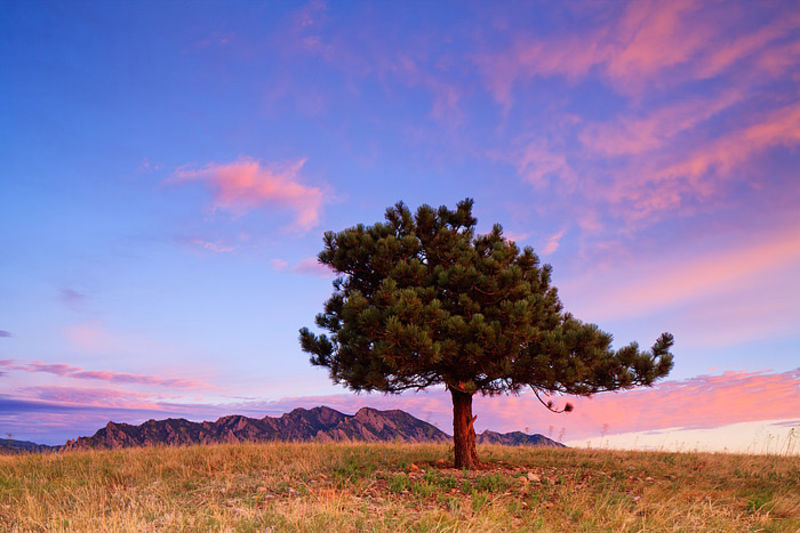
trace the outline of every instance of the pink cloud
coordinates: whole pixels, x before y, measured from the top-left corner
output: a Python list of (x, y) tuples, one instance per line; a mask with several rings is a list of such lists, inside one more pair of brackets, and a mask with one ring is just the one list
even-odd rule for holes
[(240, 215), (257, 208), (268, 207), (288, 209), (294, 212), (295, 218), (292, 228), (306, 231), (318, 224), (323, 202), (323, 193), (320, 188), (301, 184), (298, 180), (298, 175), (307, 160), (303, 159), (284, 165), (264, 165), (256, 160), (244, 158), (225, 164), (210, 163), (204, 167), (196, 169), (186, 167), (178, 170), (168, 182), (179, 183), (194, 181), (205, 182), (214, 192), (213, 203), (214, 209), (224, 209), (235, 214)]
[(518, 243), (527, 240), (530, 235), (529, 233), (519, 233), (511, 231), (504, 229), (503, 234), (506, 239), (510, 241), (516, 242)]
[(33, 395), (37, 400), (80, 405), (84, 407), (92, 407), (134, 409), (161, 410), (164, 408), (154, 400), (154, 394), (135, 392), (119, 389), (97, 388), (78, 388), (59, 386), (38, 386), (25, 388), (20, 391), (27, 395)]
[(767, 47), (754, 57), (753, 64), (753, 75), (775, 77), (786, 73), (790, 73), (796, 75), (796, 68), (800, 54), (800, 40), (790, 41), (790, 42)]
[(550, 180), (560, 181), (570, 185), (576, 181), (577, 177), (575, 172), (568, 162), (565, 152), (555, 150), (539, 140), (526, 145), (517, 156), (516, 162), (518, 174), (537, 188), (542, 188), (548, 185)]
[[(590, 79), (603, 79), (621, 93), (634, 96), (632, 109), (654, 109), (646, 100), (663, 102), (666, 88), (676, 88), (681, 98), (669, 98), (652, 111), (627, 113), (605, 122), (588, 123), (565, 112), (553, 119), (558, 126), (544, 129), (535, 141), (502, 157), (516, 166), (518, 175), (538, 188), (550, 187), (567, 197), (567, 210), (578, 204), (577, 219), (583, 219), (587, 208), (595, 207), (626, 222), (631, 231), (653, 223), (666, 216), (694, 212), (701, 203), (724, 198), (740, 183), (752, 186), (760, 173), (751, 166), (773, 149), (796, 148), (800, 142), (800, 108), (782, 86), (763, 98), (765, 85), (788, 82), (800, 57), (800, 39), (796, 31), (800, 18), (798, 10), (766, 9), (754, 13), (748, 5), (733, 9), (683, 0), (675, 2), (632, 2), (602, 11), (576, 10), (583, 23), (580, 32), (512, 35), (510, 46), (475, 55), (475, 61), (483, 73), (487, 89), (507, 112), (512, 105), (514, 88), (536, 78), (558, 76), (574, 82)], [(725, 75), (725, 89), (710, 96), (686, 98), (684, 89), (695, 83)], [(579, 223), (587, 232), (602, 229), (605, 224)], [(575, 135), (582, 144), (566, 151)], [(724, 120), (723, 134), (713, 133)], [(584, 202), (575, 202), (574, 194), (586, 197)]]
[(188, 241), (188, 243), (193, 245), (212, 252), (215, 253), (228, 253), (234, 251), (237, 247), (224, 244), (220, 242), (206, 241), (202, 239), (195, 238)]
[[(713, 305), (698, 305), (678, 313), (670, 327), (677, 331), (681, 331), (681, 338), (688, 344), (702, 348), (738, 345), (750, 341), (768, 339), (778, 339), (795, 333), (797, 328), (797, 318), (800, 314), (800, 302), (789, 295), (800, 292), (800, 283), (791, 278), (787, 268), (784, 275), (772, 273), (758, 276), (760, 278), (770, 278), (771, 284), (754, 284), (746, 289), (726, 291), (724, 295), (714, 298)], [(741, 305), (744, 300), (748, 305)]]
[(734, 170), (745, 168), (745, 179), (754, 184), (753, 176), (758, 174), (746, 168), (748, 164), (771, 149), (800, 146), (800, 104), (790, 104), (759, 115), (758, 119), (711, 140), (703, 140), (687, 151), (676, 150), (650, 159), (643, 159), (621, 174), (610, 187), (597, 188), (597, 194), (603, 194), (619, 214), (630, 219), (643, 219), (664, 211), (676, 209), (688, 200), (713, 197), (720, 194), (725, 183), (737, 178), (742, 179)]
[[(642, 316), (660, 310), (711, 296), (727, 294), (742, 294), (741, 283), (752, 285), (752, 280), (774, 277), (776, 272), (780, 272), (800, 263), (800, 229), (791, 227), (781, 232), (723, 249), (708, 251), (694, 257), (659, 258), (656, 263), (640, 262), (635, 270), (626, 270), (623, 278), (616, 278), (615, 270), (608, 274), (598, 273), (564, 286), (563, 293), (581, 295), (581, 313), (592, 320)], [(762, 299), (749, 300), (751, 305), (757, 305)]]
[(327, 3), (321, 0), (311, 0), (291, 14), (291, 27), (292, 31), (297, 32), (317, 27), (325, 20), (327, 11)]
[[(778, 18), (774, 22), (751, 33), (744, 35), (726, 43), (726, 46), (709, 48), (706, 54), (698, 62), (696, 69), (698, 77), (709, 78), (717, 75), (743, 59), (758, 54), (757, 60), (761, 63), (766, 55), (772, 55), (773, 51), (787, 50), (784, 45), (774, 43), (779, 40), (794, 32), (800, 25), (800, 12), (790, 12)], [(793, 41), (788, 50), (795, 49), (800, 41)]]
[(392, 61), (387, 61), (385, 65), (386, 70), (394, 73), (400, 81), (409, 87), (420, 87), (428, 91), (432, 96), (433, 101), (430, 113), (433, 118), (454, 125), (460, 125), (464, 120), (464, 115), (459, 106), (463, 90), (455, 84), (444, 80), (441, 74), (437, 75), (436, 71), (422, 67), (418, 62), (406, 55), (402, 55)]
[[(590, 398), (563, 397), (554, 399), (558, 405), (570, 400), (576, 408), (570, 413), (555, 414), (545, 409), (531, 393), (525, 392), (517, 396), (475, 397), (476, 430), (490, 429), (503, 432), (520, 430), (547, 434), (567, 441), (602, 435), (676, 428), (714, 428), (740, 422), (795, 419), (800, 411), (800, 368), (782, 372), (756, 371), (733, 371), (662, 383), (650, 388), (639, 388), (616, 393), (602, 393)], [(37, 405), (39, 428), (63, 428), (65, 420), (76, 421), (89, 412), (95, 413), (85, 427), (90, 433), (113, 416), (115, 420), (136, 423), (160, 413), (172, 416), (177, 415), (196, 420), (238, 413), (250, 416), (278, 415), (298, 407), (308, 408), (324, 405), (352, 414), (365, 405), (380, 409), (402, 409), (449, 432), (452, 427), (452, 408), (450, 396), (441, 388), (399, 395), (363, 394), (341, 394), (285, 398), (275, 401), (256, 401), (215, 405), (182, 403), (165, 403), (158, 396), (112, 389), (72, 389), (68, 387), (29, 387), (25, 393), (45, 402)], [(45, 415), (49, 412), (56, 413), (49, 420)], [(15, 427), (26, 427), (20, 419)]]
[(154, 172), (160, 169), (161, 165), (151, 162), (148, 158), (144, 157), (137, 170), (140, 172)]
[(715, 376), (700, 376), (682, 381), (671, 381), (651, 389), (638, 389), (618, 394), (602, 395), (589, 399), (579, 399), (576, 403), (577, 420), (570, 422), (597, 428), (607, 425), (609, 432), (614, 433), (673, 427), (715, 427), (740, 422), (775, 419), (784, 419), (794, 417), (800, 408), (800, 368), (782, 373), (731, 371)]
[(708, 20), (698, 15), (700, 4), (689, 0), (680, 0), (671, 2), (643, 1), (629, 3), (620, 21), (612, 31), (603, 36), (601, 57), (604, 62), (608, 75), (618, 83), (630, 83), (642, 79), (651, 79), (666, 69), (686, 62), (708, 45), (709, 39), (723, 29), (718, 25), (708, 24)]
[(608, 25), (597, 25), (592, 29), (573, 35), (558, 34), (548, 39), (532, 39), (522, 35), (511, 48), (494, 53), (478, 55), (476, 60), (487, 80), (487, 86), (498, 102), (507, 110), (511, 105), (513, 84), (538, 76), (563, 76), (573, 81), (588, 75), (592, 69), (598, 68), (619, 88), (625, 91), (639, 90), (644, 82), (651, 79), (665, 68), (685, 62), (707, 42), (707, 31), (686, 31), (687, 26), (680, 23), (688, 14), (697, 9), (697, 4), (684, 1), (658, 2), (641, 1), (628, 4), (621, 16)]
[(512, 106), (512, 91), (515, 84), (540, 76), (562, 76), (573, 82), (597, 72), (606, 79), (620, 92), (628, 94), (641, 94), (645, 88), (673, 84), (715, 76), (752, 58), (759, 59), (767, 48), (780, 46), (780, 40), (790, 34), (798, 25), (798, 13), (779, 14), (763, 25), (731, 42), (729, 36), (741, 19), (751, 15), (745, 10), (730, 10), (715, 4), (706, 4), (685, 0), (668, 2), (640, 1), (627, 3), (622, 10), (609, 9), (588, 28), (573, 34), (556, 33), (551, 36), (532, 38), (527, 35), (519, 35), (513, 45), (503, 50), (476, 55), (476, 62), (484, 75), (488, 90), (507, 111)]
[(618, 118), (611, 122), (590, 124), (580, 132), (579, 137), (583, 145), (591, 151), (602, 155), (613, 156), (637, 154), (662, 148), (674, 137), (680, 133), (688, 131), (717, 114), (744, 99), (745, 93), (737, 88), (709, 98), (697, 98), (665, 106), (643, 116)]
[(561, 238), (564, 236), (566, 230), (561, 230), (555, 234), (550, 237), (542, 250), (542, 255), (548, 255), (553, 253), (559, 248)]
[(274, 270), (281, 272), (290, 272), (298, 274), (316, 276), (316, 277), (329, 278), (335, 275), (335, 272), (325, 265), (319, 262), (316, 257), (308, 257), (290, 266), (289, 262), (282, 259), (275, 258), (268, 260)]
[(279, 271), (284, 270), (288, 267), (288, 262), (284, 260), (276, 258), (274, 258), (269, 260), (269, 264), (270, 263), (274, 269)]
[(297, 273), (316, 276), (318, 277), (329, 278), (334, 276), (335, 274), (332, 270), (325, 265), (319, 262), (319, 260), (315, 257), (311, 257), (302, 260), (295, 265), (292, 270)]
[(690, 180), (702, 178), (713, 168), (718, 174), (725, 174), (734, 167), (748, 160), (754, 155), (774, 147), (783, 146), (793, 146), (800, 143), (800, 104), (795, 103), (773, 110), (765, 115), (761, 119), (721, 137), (691, 153), (687, 159), (662, 170), (659, 178), (664, 179), (683, 177)]
[(125, 383), (158, 386), (195, 390), (222, 390), (218, 387), (198, 380), (180, 378), (169, 378), (152, 375), (126, 373), (110, 371), (92, 371), (62, 363), (45, 363), (38, 361), (20, 361), (12, 359), (0, 360), (0, 366), (9, 370), (23, 371), (33, 373), (46, 373), (76, 379), (88, 379), (119, 383)]
[(85, 323), (69, 326), (64, 329), (64, 334), (69, 342), (78, 349), (89, 351), (102, 351), (116, 348), (119, 344), (116, 338), (107, 331), (100, 325), (96, 323)]
[[(350, 78), (375, 78), (389, 90), (388, 78), (407, 88), (423, 90), (431, 99), (430, 117), (443, 125), (458, 126), (465, 120), (460, 105), (464, 90), (464, 86), (447, 78), (458, 62), (451, 58), (440, 58), (433, 62), (427, 40), (419, 43), (419, 37), (410, 41), (404, 41), (402, 46), (388, 46), (387, 31), (376, 30), (380, 24), (368, 22), (361, 24), (357, 30), (357, 38), (353, 40), (353, 27), (342, 29), (328, 23), (327, 8), (323, 2), (312, 2), (295, 11), (288, 26), (287, 42), (302, 53), (319, 57), (329, 66), (344, 73)], [(351, 91), (357, 94), (359, 90), (351, 80)], [(362, 46), (365, 42), (371, 45)]]
[[(530, 392), (516, 396), (475, 397), (474, 413), (478, 415), (476, 430), (490, 429), (501, 431), (527, 430), (531, 432), (547, 433), (550, 426), (565, 434), (563, 438), (576, 439), (599, 435), (678, 427), (697, 427), (710, 428), (739, 422), (791, 418), (800, 413), (800, 369), (780, 373), (732, 371), (714, 376), (700, 376), (686, 380), (665, 382), (652, 388), (640, 388), (622, 392), (598, 394), (591, 398), (555, 398), (557, 405), (569, 400), (576, 408), (570, 413), (555, 414), (546, 410)], [(382, 409), (403, 409), (450, 432), (452, 423), (452, 408), (448, 394), (440, 389), (419, 393), (408, 393), (400, 396), (366, 395), (342, 395), (290, 398), (264, 404), (270, 410), (287, 410), (299, 406), (327, 405), (345, 412), (353, 412), (366, 405)]]
[[(790, 103), (755, 112), (747, 111), (731, 115), (730, 110), (752, 104), (748, 90), (736, 88), (711, 97), (695, 98), (664, 106), (642, 115), (629, 115), (615, 121), (585, 124), (562, 121), (562, 138), (576, 132), (582, 146), (569, 152), (555, 147), (561, 143), (536, 141), (505, 156), (494, 156), (514, 163), (520, 177), (540, 188), (548, 187), (554, 192), (562, 195), (568, 209), (576, 206), (580, 209), (575, 214), (581, 228), (590, 231), (602, 230), (604, 225), (597, 215), (598, 211), (625, 221), (629, 230), (635, 230), (669, 216), (691, 213), (703, 204), (727, 198), (740, 184), (750, 188), (760, 187), (771, 178), (760, 171), (760, 162), (773, 151), (794, 149), (800, 145), (800, 104)], [(729, 123), (721, 134), (710, 136), (706, 122), (726, 112)], [(785, 183), (784, 191), (800, 192), (798, 183)], [(584, 201), (576, 202), (575, 195), (584, 196)], [(598, 168), (609, 168), (602, 173)]]

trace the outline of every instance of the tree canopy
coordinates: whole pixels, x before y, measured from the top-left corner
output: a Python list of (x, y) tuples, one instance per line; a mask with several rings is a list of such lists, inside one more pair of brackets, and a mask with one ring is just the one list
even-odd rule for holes
[[(616, 350), (611, 348), (612, 336), (564, 311), (556, 289), (551, 284), (551, 266), (542, 265), (531, 247), (522, 249), (504, 237), (499, 223), (487, 235), (476, 235), (472, 199), (464, 199), (453, 210), (422, 205), (414, 214), (401, 202), (386, 210), (385, 222), (367, 226), (360, 224), (340, 232), (326, 232), (319, 260), (339, 274), (333, 283), (334, 291), (315, 323), (329, 333), (317, 335), (306, 328), (299, 330), (302, 349), (311, 354), (311, 364), (327, 367), (333, 380), (357, 391), (372, 390), (394, 393), (443, 383), (454, 394), (470, 396), (477, 392), (491, 395), (531, 387), (534, 391), (584, 395), (651, 384), (671, 370), (673, 336), (664, 332), (649, 351), (642, 351), (635, 342)], [(458, 464), (458, 426), (456, 430), (456, 460)]]

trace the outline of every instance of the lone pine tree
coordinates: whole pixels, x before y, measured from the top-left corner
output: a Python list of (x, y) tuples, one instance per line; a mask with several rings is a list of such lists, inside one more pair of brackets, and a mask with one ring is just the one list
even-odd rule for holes
[(422, 205), (414, 215), (402, 202), (386, 210), (386, 222), (367, 226), (361, 224), (337, 233), (326, 232), (319, 260), (340, 275), (333, 283), (334, 291), (315, 323), (329, 334), (316, 335), (307, 328), (299, 330), (302, 349), (311, 354), (311, 364), (329, 368), (331, 379), (352, 389), (393, 393), (443, 384), (452, 393), (455, 466), (469, 468), (478, 465), (471, 397), (477, 392), (486, 395), (517, 393), (529, 386), (541, 400), (540, 393), (562, 393), (587, 396), (599, 392), (649, 385), (671, 371), (673, 336), (664, 332), (649, 351), (641, 351), (635, 342), (616, 350), (611, 349), (612, 336), (564, 311), (555, 287), (551, 286), (551, 266), (541, 264), (530, 246), (521, 251), (514, 242), (504, 238), (499, 224), (487, 235), (476, 235), (471, 199), (465, 199), (453, 210)]

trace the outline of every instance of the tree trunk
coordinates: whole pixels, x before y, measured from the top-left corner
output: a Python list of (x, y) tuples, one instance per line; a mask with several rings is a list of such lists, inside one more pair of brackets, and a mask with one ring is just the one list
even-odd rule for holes
[(449, 386), (452, 397), (453, 405), (453, 416), (455, 468), (465, 468), (470, 469), (478, 466), (479, 462), (476, 449), (476, 438), (473, 425), (475, 418), (472, 414), (472, 394), (460, 391)]

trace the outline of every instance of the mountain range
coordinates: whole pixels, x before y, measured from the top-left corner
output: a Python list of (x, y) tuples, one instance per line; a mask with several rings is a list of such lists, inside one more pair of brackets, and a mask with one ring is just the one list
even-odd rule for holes
[(0, 454), (5, 453), (7, 454), (39, 452), (50, 451), (54, 451), (60, 448), (60, 446), (51, 446), (33, 443), (33, 442), (10, 439), (0, 439)]
[[(61, 448), (67, 450), (98, 448), (111, 449), (136, 446), (201, 444), (276, 441), (359, 441), (374, 442), (400, 440), (408, 442), (450, 442), (452, 438), (432, 424), (422, 421), (401, 410), (381, 410), (365, 407), (353, 415), (347, 415), (325, 406), (310, 409), (298, 408), (279, 417), (250, 418), (239, 415), (226, 416), (214, 421), (194, 422), (183, 419), (150, 420), (139, 425), (110, 422), (91, 436), (67, 441)], [(540, 434), (530, 435), (520, 432), (501, 434), (487, 430), (477, 435), (477, 443), (516, 445), (564, 446)], [(41, 451), (58, 448), (23, 442), (27, 449), (11, 449), (7, 451)]]

